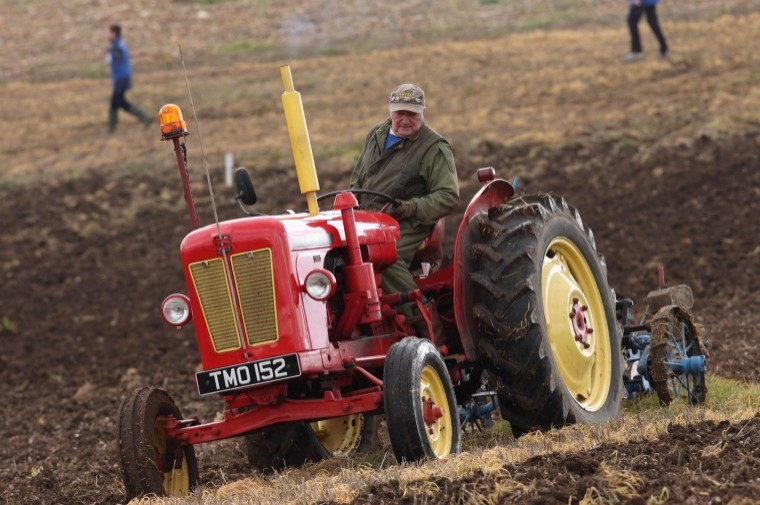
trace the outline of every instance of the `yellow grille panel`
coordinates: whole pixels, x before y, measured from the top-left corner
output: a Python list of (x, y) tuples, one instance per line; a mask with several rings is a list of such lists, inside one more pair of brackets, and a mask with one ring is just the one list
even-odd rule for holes
[(241, 306), (243, 322), (249, 344), (254, 345), (275, 341), (278, 339), (277, 315), (271, 249), (266, 248), (244, 253), (233, 255), (231, 259), (239, 302)]
[(201, 303), (203, 313), (214, 348), (216, 352), (224, 352), (240, 348), (240, 340), (237, 326), (232, 306), (232, 300), (226, 275), (223, 260), (219, 258), (194, 263), (189, 266), (193, 281)]

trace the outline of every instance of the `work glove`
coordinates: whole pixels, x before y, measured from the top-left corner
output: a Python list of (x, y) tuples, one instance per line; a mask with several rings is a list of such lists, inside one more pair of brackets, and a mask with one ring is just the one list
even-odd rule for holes
[(386, 211), (387, 214), (399, 221), (410, 219), (416, 215), (416, 204), (414, 201), (406, 200), (396, 200), (393, 205), (389, 207)]

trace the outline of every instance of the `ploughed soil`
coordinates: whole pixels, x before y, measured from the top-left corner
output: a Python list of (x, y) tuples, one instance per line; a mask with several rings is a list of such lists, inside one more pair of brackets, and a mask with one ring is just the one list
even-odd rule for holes
[[(131, 173), (85, 172), (76, 177), (0, 190), (0, 347), (0, 375), (3, 442), (0, 447), (0, 503), (116, 503), (124, 500), (115, 448), (118, 403), (134, 385), (152, 384), (168, 389), (184, 413), (209, 421), (223, 406), (217, 399), (199, 399), (192, 378), (199, 361), (192, 327), (179, 332), (166, 328), (158, 312), (162, 300), (169, 293), (185, 290), (177, 247), (189, 227), (176, 174), (136, 171)], [(669, 283), (689, 283), (695, 294), (694, 312), (711, 344), (710, 371), (724, 376), (757, 381), (760, 356), (760, 218), (760, 131), (721, 138), (701, 137), (668, 147), (651, 148), (620, 143), (579, 142), (561, 149), (532, 145), (510, 147), (482, 144), (466, 153), (457, 153), (464, 206), (477, 187), (472, 170), (478, 166), (493, 165), (504, 178), (520, 177), (519, 191), (560, 193), (580, 210), (608, 264), (610, 282), (621, 295), (641, 300), (657, 283), (656, 267), (664, 263)], [(490, 476), (475, 475), (460, 482), (439, 482), (440, 496), (427, 502), (444, 501), (468, 489), (493, 485), (502, 476), (527, 485), (525, 496), (504, 496), (505, 501), (567, 501), (569, 497), (581, 498), (602, 482), (616, 482), (620, 470), (630, 470), (635, 481), (628, 499), (665, 493), (677, 501), (707, 502), (708, 497), (757, 496), (760, 483), (747, 473), (759, 465), (760, 417), (746, 424), (729, 426), (705, 424), (684, 428), (675, 426), (658, 442), (601, 447), (588, 452), (540, 457)], [(213, 486), (248, 474), (245, 455), (233, 442), (199, 447), (200, 480)], [(304, 207), (294, 182), (285, 186), (261, 170), (254, 174), (264, 213)], [(391, 486), (364, 492), (357, 502), (399, 501)], [(218, 180), (216, 190), (223, 219), (241, 215)], [(194, 184), (203, 222), (210, 222), (209, 198), (199, 178)], [(325, 189), (333, 189), (348, 181), (347, 172), (322, 174)], [(461, 210), (449, 222), (449, 245)]]
[[(496, 503), (533, 504), (575, 504), (585, 498), (592, 503), (629, 503), (634, 504), (661, 503), (729, 503), (733, 499), (740, 503), (756, 500), (760, 484), (756, 469), (760, 462), (760, 413), (746, 422), (731, 424), (727, 421), (718, 423), (707, 421), (691, 426), (671, 425), (665, 434), (653, 441), (634, 441), (624, 444), (604, 444), (591, 450), (561, 454), (550, 454), (534, 457), (518, 465), (507, 465), (486, 475), (479, 471), (460, 479), (435, 478), (425, 483), (425, 491), (413, 495), (407, 491), (415, 483), (407, 483), (403, 493), (395, 481), (369, 487), (353, 500), (354, 504), (390, 504), (457, 503), (476, 502), (476, 496), (490, 496)], [(505, 491), (493, 493), (500, 488)]]

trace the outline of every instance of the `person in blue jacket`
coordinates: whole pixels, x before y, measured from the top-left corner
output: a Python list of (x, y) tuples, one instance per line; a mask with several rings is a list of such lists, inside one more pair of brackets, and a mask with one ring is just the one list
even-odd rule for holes
[(131, 87), (132, 72), (128, 48), (121, 38), (121, 27), (117, 25), (111, 25), (108, 32), (108, 39), (110, 43), (106, 56), (111, 66), (113, 89), (109, 113), (108, 132), (113, 133), (118, 122), (117, 109), (121, 108), (134, 115), (145, 125), (149, 125), (152, 121), (136, 104), (128, 102), (124, 96)]
[(634, 61), (642, 58), (642, 49), (640, 37), (638, 29), (638, 24), (643, 14), (646, 13), (647, 21), (650, 27), (657, 39), (660, 45), (660, 57), (669, 57), (669, 50), (664, 36), (659, 25), (656, 10), (656, 6), (660, 0), (630, 0), (630, 10), (627, 20), (631, 36), (631, 52), (624, 58), (628, 61)]

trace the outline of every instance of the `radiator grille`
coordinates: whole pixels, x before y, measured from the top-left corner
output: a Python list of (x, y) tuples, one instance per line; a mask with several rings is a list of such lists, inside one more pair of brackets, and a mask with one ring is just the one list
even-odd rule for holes
[(219, 258), (194, 263), (189, 266), (192, 278), (202, 306), (203, 313), (215, 352), (223, 352), (240, 348), (240, 339), (232, 305), (232, 300), (228, 282), (225, 271), (223, 260)]
[(243, 324), (250, 346), (278, 340), (277, 312), (276, 308), (271, 249), (266, 248), (254, 251), (233, 255), (231, 259), (238, 296), (242, 311)]

